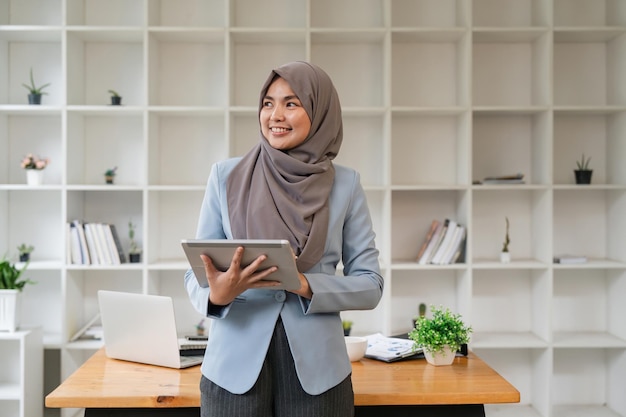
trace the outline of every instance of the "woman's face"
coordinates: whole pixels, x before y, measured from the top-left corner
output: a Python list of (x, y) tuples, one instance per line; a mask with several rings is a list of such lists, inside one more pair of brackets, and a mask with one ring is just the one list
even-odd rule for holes
[(260, 122), (262, 133), (272, 147), (279, 150), (289, 150), (303, 143), (310, 131), (311, 127), (311, 123), (307, 114), (300, 101), (289, 85), (287, 81), (282, 78), (277, 77), (268, 88), (266, 95), (263, 100), (260, 115)]

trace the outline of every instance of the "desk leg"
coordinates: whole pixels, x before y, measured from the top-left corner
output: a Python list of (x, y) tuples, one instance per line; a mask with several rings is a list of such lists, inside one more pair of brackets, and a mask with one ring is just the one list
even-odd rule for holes
[(411, 406), (359, 406), (355, 407), (355, 417), (389, 417), (387, 416), (401, 417), (485, 417), (484, 407), (481, 403), (474, 405), (433, 405)]
[(149, 417), (153, 416), (166, 417), (200, 417), (200, 407), (194, 408), (91, 408), (85, 409), (85, 417)]

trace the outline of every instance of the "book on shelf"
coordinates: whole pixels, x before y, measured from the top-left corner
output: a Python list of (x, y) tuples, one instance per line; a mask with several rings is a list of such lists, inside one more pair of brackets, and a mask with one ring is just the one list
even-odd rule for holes
[(79, 340), (97, 340), (102, 339), (102, 329), (101, 325), (96, 324), (100, 319), (100, 314), (98, 313), (91, 319), (82, 327), (76, 332), (72, 336), (69, 341), (72, 342)]
[(565, 264), (579, 264), (586, 263), (588, 259), (587, 258), (587, 257), (583, 255), (578, 255), (565, 254), (561, 255), (556, 255), (553, 259), (554, 263)]
[(489, 176), (484, 178), (480, 183), (485, 185), (496, 184), (525, 184), (524, 178), (524, 174), (519, 173), (514, 175), (494, 176)]
[(440, 223), (434, 233), (430, 243), (418, 263), (422, 265), (430, 264), (434, 256), (446, 233), (450, 219), (446, 219)]
[(114, 226), (106, 223), (84, 222), (78, 220), (68, 221), (69, 255), (68, 259), (72, 264), (95, 265), (119, 265), (125, 262), (125, 258), (122, 246)]
[(440, 264), (452, 264), (456, 262), (456, 260), (460, 254), (460, 245), (464, 243), (466, 232), (466, 227), (458, 223), (450, 245), (442, 257)]
[(432, 220), (432, 221), (422, 245), (417, 255), (416, 259), (419, 263), (419, 261), (424, 254), (433, 237), (434, 234), (440, 224), (440, 223), (437, 219)]
[(456, 221), (452, 220), (448, 220), (448, 226), (446, 230), (446, 233), (441, 242), (436, 252), (431, 261), (432, 264), (442, 264), (443, 257), (450, 246), (457, 228), (458, 227)]

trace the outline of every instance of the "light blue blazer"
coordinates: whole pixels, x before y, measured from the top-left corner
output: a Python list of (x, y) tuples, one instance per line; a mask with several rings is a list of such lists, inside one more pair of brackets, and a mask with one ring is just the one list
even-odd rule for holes
[[(323, 256), (319, 263), (305, 273), (313, 293), (311, 301), (283, 290), (252, 289), (243, 293), (216, 315), (208, 315), (208, 303), (210, 288), (202, 288), (198, 284), (192, 270), (185, 273), (185, 285), (192, 303), (199, 312), (212, 318), (208, 344), (201, 370), (204, 376), (231, 393), (241, 394), (250, 390), (258, 378), (279, 314), (282, 319), (300, 381), (304, 390), (311, 395), (317, 395), (335, 386), (351, 373), (351, 365), (347, 355), (339, 312), (345, 310), (365, 310), (375, 308), (382, 296), (384, 282), (379, 268), (379, 252), (375, 246), (371, 219), (358, 173), (352, 169), (335, 165), (336, 174), (329, 201), (329, 227)], [(232, 239), (226, 196), (227, 177), (240, 158), (234, 158), (216, 164), (212, 167), (200, 213), (197, 235), (199, 239)], [(336, 266), (343, 261), (343, 275), (336, 275)]]

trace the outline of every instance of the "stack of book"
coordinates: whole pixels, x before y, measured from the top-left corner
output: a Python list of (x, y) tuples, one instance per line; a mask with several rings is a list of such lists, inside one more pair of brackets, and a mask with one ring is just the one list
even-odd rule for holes
[(416, 258), (417, 262), (422, 265), (431, 264), (443, 265), (448, 264), (452, 264), (464, 261), (467, 232), (466, 227), (453, 220), (447, 218), (443, 221), (435, 220), (432, 221), (426, 236)]
[(74, 220), (67, 223), (66, 229), (68, 246), (66, 249), (68, 264), (92, 265), (118, 265), (126, 262), (124, 252), (114, 224), (102, 223), (85, 223), (79, 220)]
[(524, 178), (524, 174), (518, 172), (518, 174), (499, 176), (489, 176), (484, 178), (480, 183), (485, 185), (500, 184), (525, 184)]

